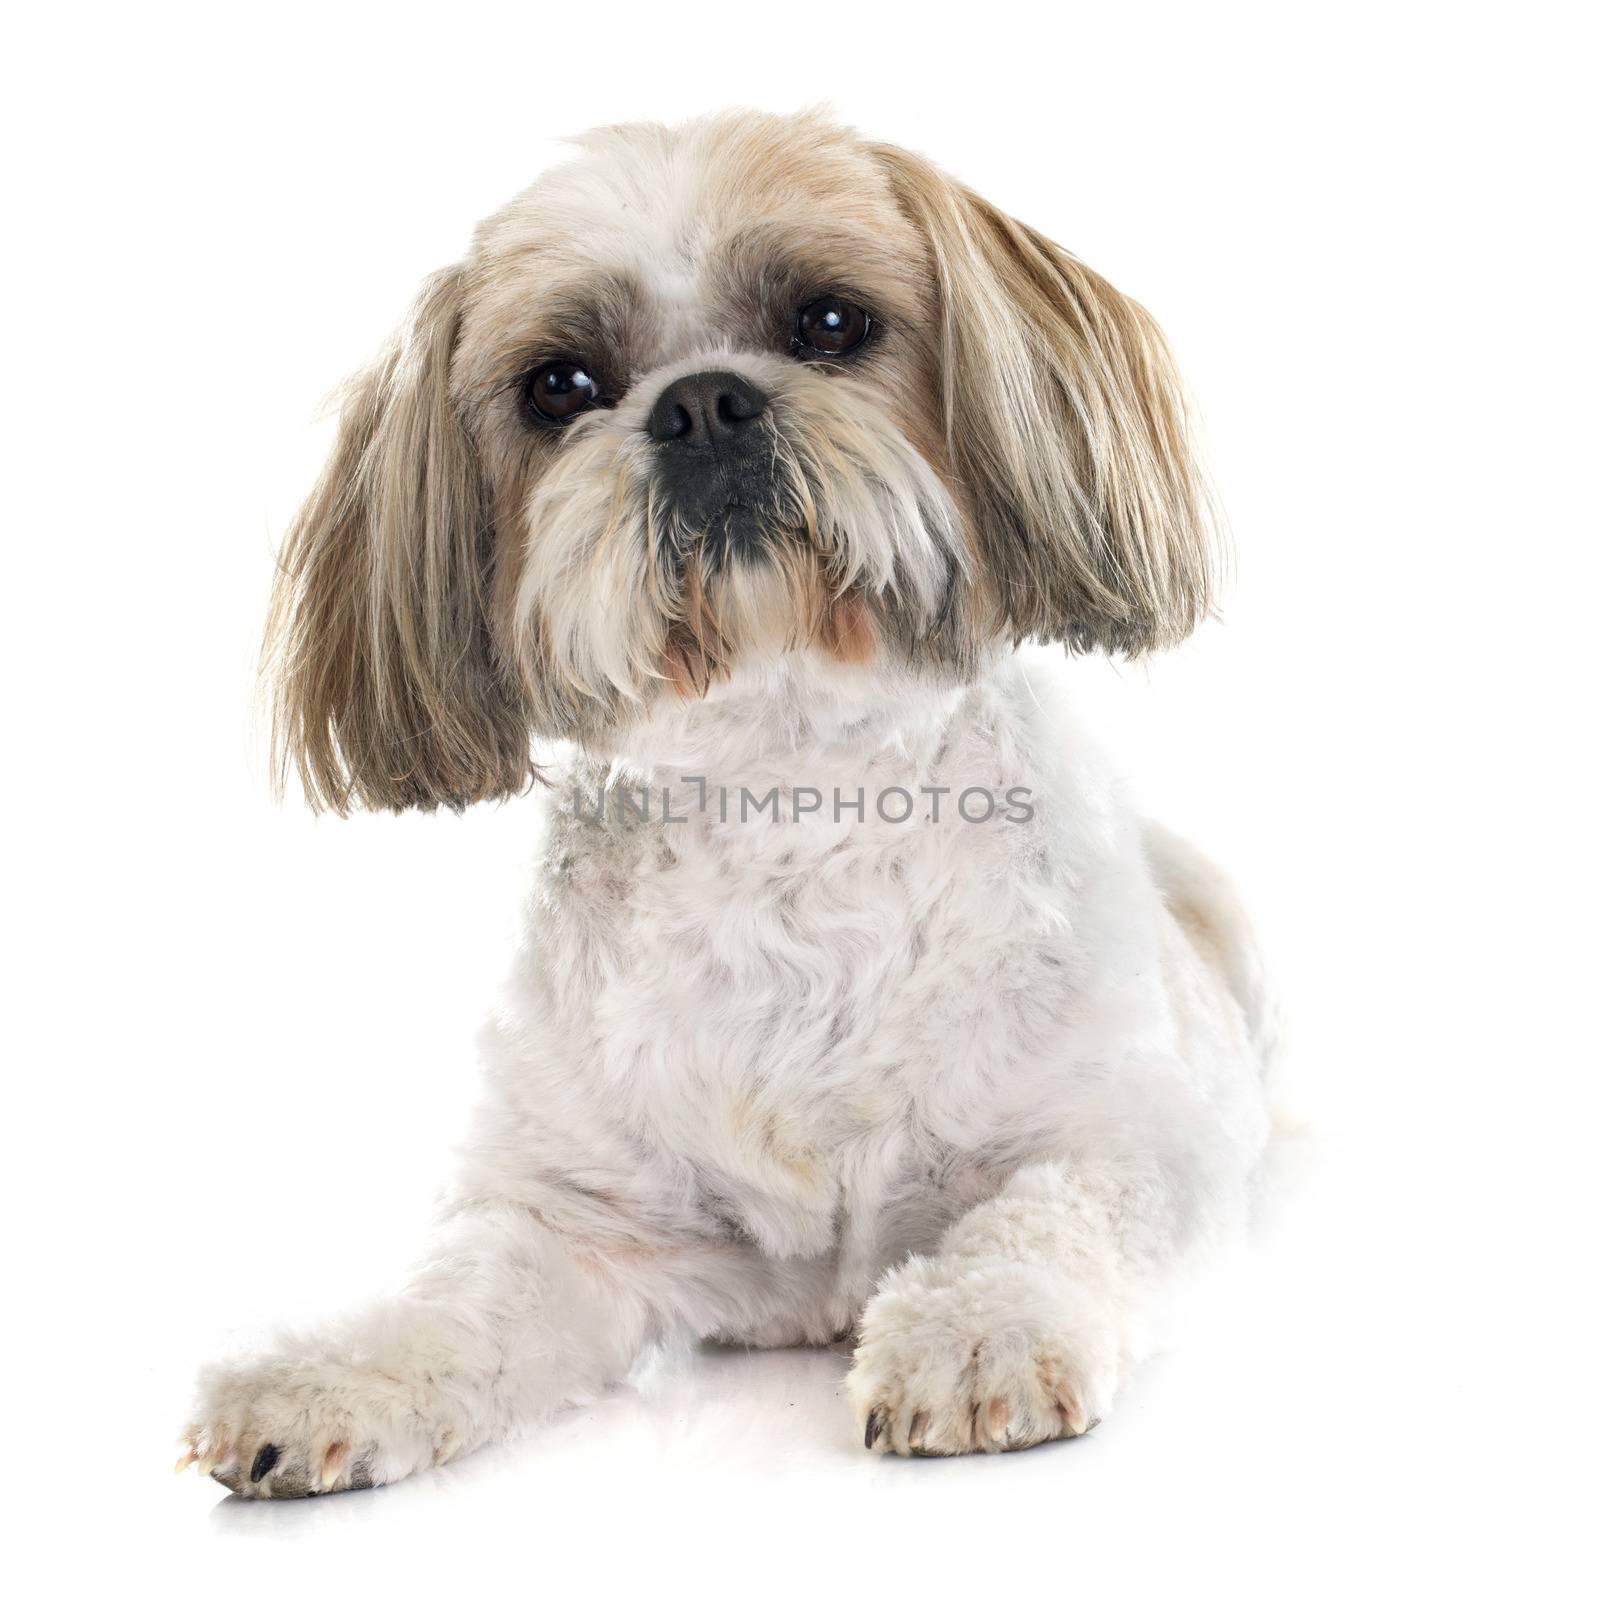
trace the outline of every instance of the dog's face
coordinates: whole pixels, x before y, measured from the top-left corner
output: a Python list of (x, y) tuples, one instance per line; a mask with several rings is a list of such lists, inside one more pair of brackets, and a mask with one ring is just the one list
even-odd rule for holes
[(847, 670), (903, 670), (959, 679), (998, 645), (1031, 637), (1134, 653), (1182, 638), (1209, 603), (1205, 499), (1185, 435), (1182, 401), (1160, 333), (1144, 312), (1067, 254), (912, 156), (815, 119), (739, 115), (668, 129), (645, 125), (606, 130), (479, 228), (467, 259), (430, 280), (393, 348), (351, 388), (334, 457), (290, 536), (277, 588), (272, 636), (280, 750), (296, 761), (311, 796), (336, 808), (462, 805), (526, 785), (532, 733), (611, 741), (663, 705), (707, 694), (747, 657), (813, 651)]

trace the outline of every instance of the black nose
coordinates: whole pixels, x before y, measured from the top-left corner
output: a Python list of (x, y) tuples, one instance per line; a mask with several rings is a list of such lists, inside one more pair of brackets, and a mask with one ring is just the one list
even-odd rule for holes
[(732, 443), (754, 423), (766, 408), (766, 395), (732, 371), (710, 370), (682, 377), (667, 386), (651, 410), (647, 425), (650, 436), (661, 444), (712, 445)]

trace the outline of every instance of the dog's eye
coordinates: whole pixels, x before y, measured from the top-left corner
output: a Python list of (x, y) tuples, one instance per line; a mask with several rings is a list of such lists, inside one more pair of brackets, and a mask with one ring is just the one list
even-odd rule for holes
[(602, 400), (597, 382), (581, 364), (571, 361), (557, 361), (545, 365), (530, 375), (525, 384), (526, 403), (539, 419), (550, 422), (567, 423)]
[(811, 353), (834, 356), (846, 354), (861, 345), (872, 326), (871, 318), (861, 307), (835, 297), (827, 297), (808, 304), (800, 311), (797, 324), (796, 343), (802, 354)]

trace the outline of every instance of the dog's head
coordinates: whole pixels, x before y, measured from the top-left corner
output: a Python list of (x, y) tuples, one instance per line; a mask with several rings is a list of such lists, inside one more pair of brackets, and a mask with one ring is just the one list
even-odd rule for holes
[(1135, 654), (1179, 640), (1207, 609), (1211, 577), (1205, 494), (1190, 451), (1179, 387), (1160, 333), (1146, 313), (1067, 253), (913, 156), (816, 119), (730, 115), (672, 130), (643, 125), (604, 130), (480, 228), (467, 258), (430, 279), (394, 344), (349, 390), (335, 453), (285, 545), (270, 636), (279, 755), (297, 764), (311, 798), (336, 808), (460, 805), (521, 790), (531, 777), (531, 734), (611, 739), (664, 703), (704, 694), (747, 657), (793, 650), (959, 678), (997, 645), (1030, 637)]

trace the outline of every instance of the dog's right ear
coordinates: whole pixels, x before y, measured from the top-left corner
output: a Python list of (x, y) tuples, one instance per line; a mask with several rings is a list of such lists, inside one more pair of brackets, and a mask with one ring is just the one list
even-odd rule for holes
[(399, 335), (374, 366), (354, 381), (345, 397), (335, 452), (288, 535), (279, 563), (263, 660), (272, 693), (274, 766), (280, 791), (293, 765), (312, 805), (345, 814), (354, 806), (392, 810), (463, 806), (524, 790), (532, 775), (529, 717), (517, 676), (503, 667), (489, 613), (493, 535), (475, 453), (450, 391), (450, 365), (461, 311), (463, 271), (451, 267), (428, 280)]

